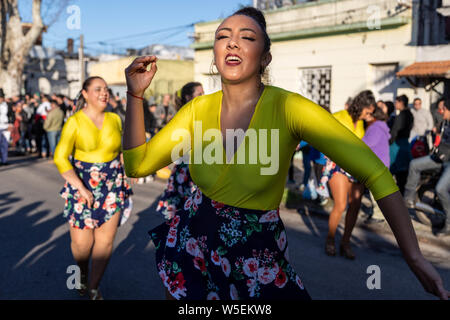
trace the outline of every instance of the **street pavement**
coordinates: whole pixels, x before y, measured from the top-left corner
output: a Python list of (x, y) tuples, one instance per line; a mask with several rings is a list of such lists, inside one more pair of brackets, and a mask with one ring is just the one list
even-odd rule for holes
[[(66, 283), (69, 276), (66, 269), (74, 263), (70, 250), (69, 226), (62, 216), (64, 200), (57, 194), (64, 183), (52, 161), (17, 157), (10, 159), (12, 165), (0, 168), (0, 299), (80, 299), (76, 291), (68, 289)], [(327, 213), (316, 212), (305, 205), (302, 210), (282, 208), (281, 216), (287, 230), (290, 258), (313, 299), (435, 299), (427, 294), (406, 264), (388, 227), (367, 228), (359, 219), (353, 235), (352, 244), (357, 257), (354, 262), (340, 257), (327, 257), (324, 252), (324, 245), (327, 229)], [(134, 186), (134, 207), (132, 215), (126, 224), (119, 228), (114, 245), (114, 252), (101, 284), (101, 289), (105, 299), (165, 299), (163, 287), (157, 273), (154, 256), (154, 248), (147, 231), (165, 221), (155, 210), (158, 199), (166, 183), (158, 180), (148, 184)], [(414, 223), (418, 234), (422, 251), (438, 270), (447, 288), (450, 288), (450, 248), (445, 241), (435, 241), (428, 227)], [(380, 289), (368, 289), (367, 282), (369, 277), (368, 266), (378, 266), (380, 271)], [(343, 225), (339, 227), (341, 234)]]

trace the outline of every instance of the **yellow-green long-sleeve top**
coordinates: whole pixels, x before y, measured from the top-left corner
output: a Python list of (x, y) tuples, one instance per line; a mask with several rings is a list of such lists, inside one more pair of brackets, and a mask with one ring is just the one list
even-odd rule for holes
[[(137, 177), (146, 176), (173, 162), (171, 155), (173, 148), (178, 149), (183, 137), (189, 137), (192, 148), (190, 155), (190, 172), (193, 180), (205, 195), (214, 200), (225, 204), (248, 209), (271, 210), (278, 208), (284, 191), (285, 182), (291, 159), (299, 140), (304, 140), (331, 158), (341, 167), (367, 186), (378, 200), (399, 190), (388, 169), (368, 147), (355, 135), (341, 124), (329, 113), (318, 105), (298, 94), (270, 86), (266, 86), (253, 114), (244, 142), (240, 145), (233, 158), (234, 164), (226, 163), (221, 164), (204, 162), (196, 164), (202, 151), (209, 154), (214, 147), (218, 158), (226, 159), (221, 137), (211, 138), (215, 133), (208, 129), (220, 129), (220, 118), (223, 93), (220, 91), (210, 95), (197, 97), (182, 108), (170, 122), (147, 143), (132, 149), (124, 150), (125, 171), (128, 176)], [(252, 135), (250, 128), (264, 133), (263, 129), (268, 129), (267, 138), (269, 146), (273, 134), (269, 134), (271, 129), (278, 129), (279, 141), (279, 165), (277, 173), (270, 175), (262, 174), (261, 169), (269, 167), (259, 156), (257, 163), (253, 164), (248, 160), (244, 164), (236, 164), (237, 153), (244, 151), (248, 159), (249, 150), (260, 143), (247, 144)], [(194, 144), (195, 139), (201, 140), (202, 136), (204, 141), (200, 144)], [(276, 152), (276, 148), (270, 148), (268, 155)], [(201, 137), (193, 134), (196, 130), (202, 133)], [(200, 131), (196, 122), (201, 121), (202, 127)], [(188, 151), (189, 147), (185, 148), (184, 153)], [(211, 141), (216, 142), (211, 146)]]
[(122, 124), (119, 116), (113, 113), (105, 112), (102, 127), (100, 130), (89, 117), (81, 110), (68, 119), (63, 128), (59, 142), (55, 150), (54, 162), (58, 170), (61, 174), (71, 170), (73, 167), (69, 160), (69, 156), (72, 155), (77, 160), (90, 163), (102, 163), (112, 161), (118, 156), (121, 151)]

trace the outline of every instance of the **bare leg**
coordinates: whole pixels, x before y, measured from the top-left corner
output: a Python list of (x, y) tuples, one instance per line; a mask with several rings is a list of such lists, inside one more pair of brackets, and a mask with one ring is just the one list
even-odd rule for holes
[(345, 211), (347, 204), (347, 199), (349, 192), (350, 187), (350, 183), (347, 177), (340, 173), (335, 173), (329, 182), (330, 190), (334, 201), (334, 205), (329, 217), (329, 225), (328, 238), (335, 239), (335, 234), (343, 213)]
[(342, 245), (347, 246), (349, 245), (352, 232), (356, 223), (358, 215), (361, 205), (362, 197), (364, 190), (364, 186), (359, 183), (352, 183), (351, 188), (349, 199), (349, 206), (346, 214), (345, 223), (345, 227), (344, 234), (342, 238)]
[(72, 227), (70, 228), (71, 244), (71, 250), (74, 258), (80, 268), (81, 274), (87, 277), (88, 275), (89, 260), (91, 253), (94, 241), (94, 230), (90, 229), (81, 230)]
[(120, 217), (120, 212), (118, 212), (107, 222), (102, 225), (101, 227), (94, 230), (94, 244), (92, 252), (92, 269), (91, 274), (92, 274), (89, 285), (89, 289), (97, 289), (99, 286), (102, 277), (105, 271), (112, 253), (114, 239), (117, 230)]

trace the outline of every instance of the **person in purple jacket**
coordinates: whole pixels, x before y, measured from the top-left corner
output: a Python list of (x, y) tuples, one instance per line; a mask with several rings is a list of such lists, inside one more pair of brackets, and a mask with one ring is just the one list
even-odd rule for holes
[[(363, 140), (389, 169), (390, 164), (390, 157), (389, 140), (391, 137), (389, 128), (387, 124), (388, 117), (380, 107), (376, 107), (373, 113), (366, 120), (368, 127), (362, 140)], [(380, 223), (385, 221), (382, 213), (371, 193), (371, 197), (373, 205), (373, 214), (364, 222), (369, 223)]]

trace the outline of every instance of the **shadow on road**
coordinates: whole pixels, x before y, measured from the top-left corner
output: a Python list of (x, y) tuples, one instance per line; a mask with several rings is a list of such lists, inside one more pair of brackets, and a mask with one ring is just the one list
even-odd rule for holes
[(159, 200), (159, 196), (149, 207), (137, 213), (132, 213), (135, 217), (126, 223), (131, 223), (131, 230), (115, 249), (109, 266), (102, 285), (105, 289), (105, 297), (107, 293), (109, 299), (164, 299), (164, 293), (162, 284), (157, 272), (155, 259), (154, 248), (149, 236), (148, 231), (159, 224), (164, 222), (163, 216), (155, 211)]
[[(1, 285), (0, 298), (5, 299), (45, 299), (68, 298), (66, 293), (64, 296), (66, 278), (65, 268), (70, 264), (74, 264), (70, 260), (68, 228), (60, 213), (56, 216), (52, 215), (50, 210), (43, 208), (44, 201), (34, 202), (13, 210), (14, 204), (23, 199), (11, 192), (0, 195), (0, 239), (2, 243), (0, 273)], [(5, 211), (3, 207), (7, 207)]]

